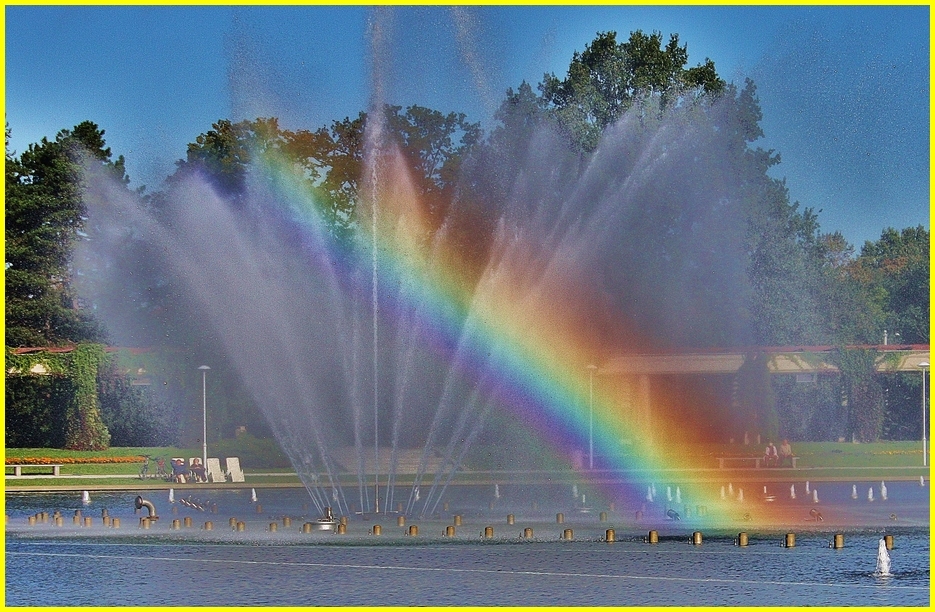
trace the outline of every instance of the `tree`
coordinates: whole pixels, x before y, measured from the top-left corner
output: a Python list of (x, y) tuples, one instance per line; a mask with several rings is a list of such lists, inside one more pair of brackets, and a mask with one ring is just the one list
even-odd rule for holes
[[(74, 269), (73, 253), (76, 242), (85, 235), (87, 210), (86, 203), (90, 186), (100, 176), (124, 186), (128, 183), (123, 156), (114, 159), (103, 138), (104, 131), (88, 120), (69, 130), (60, 131), (53, 142), (44, 137), (40, 143), (31, 145), (17, 158), (9, 149), (9, 128), (7, 133), (5, 203), (6, 223), (6, 340), (9, 347), (49, 347), (76, 345), (70, 356), (67, 371), (58, 372), (69, 381), (60, 382), (33, 376), (23, 376), (11, 385), (17, 392), (7, 396), (12, 422), (20, 425), (21, 431), (7, 431), (7, 440), (34, 441), (80, 449), (107, 448), (111, 436), (101, 419), (96, 384), (97, 369), (104, 358), (100, 346), (92, 343), (104, 340), (104, 331), (88, 312), (81, 309), (73, 283)], [(58, 422), (61, 426), (22, 426), (30, 420)], [(45, 403), (55, 396), (62, 401)]]
[[(880, 312), (875, 331), (878, 338), (883, 334), (881, 329), (886, 329), (895, 342), (914, 343), (929, 343), (930, 286), (929, 271), (929, 232), (921, 226), (898, 230), (889, 227), (883, 231), (879, 240), (865, 243), (851, 270), (852, 278), (867, 286), (867, 290), (875, 296)], [(900, 339), (895, 340), (897, 332)]]
[(660, 31), (647, 35), (638, 30), (632, 32), (627, 42), (617, 44), (615, 31), (601, 33), (581, 52), (574, 53), (565, 79), (560, 80), (553, 74), (545, 74), (539, 87), (544, 105), (577, 149), (587, 152), (594, 151), (604, 130), (616, 121), (634, 104), (644, 105), (655, 100), (662, 111), (682, 99), (720, 93), (726, 84), (718, 76), (713, 62), (708, 58), (703, 65), (685, 69), (688, 60), (687, 45), (679, 46), (678, 34), (672, 34), (664, 50)]
[(84, 227), (85, 209), (84, 198), (90, 174), (102, 173), (126, 184), (123, 156), (112, 162), (110, 149), (105, 147), (103, 133), (94, 123), (86, 121), (69, 130), (61, 130), (53, 141), (43, 139), (16, 158), (6, 146), (5, 228), (6, 250), (6, 306), (7, 344), (14, 346), (46, 346), (100, 340), (103, 332), (88, 314), (81, 311), (72, 284), (71, 256), (74, 244)]

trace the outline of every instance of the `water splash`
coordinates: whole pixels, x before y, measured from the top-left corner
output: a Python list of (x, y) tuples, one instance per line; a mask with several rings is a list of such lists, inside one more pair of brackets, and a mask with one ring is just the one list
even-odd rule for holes
[[(471, 195), (471, 188), (503, 170), (498, 164), (476, 160), (458, 183), (450, 215), (419, 195), (405, 155), (384, 139), (379, 113), (372, 110), (365, 140), (361, 197), (355, 237), (342, 243), (329, 233), (314, 192), (292, 166), (256, 152), (241, 201), (229, 202), (199, 176), (173, 184), (159, 219), (132, 205), (121, 211), (138, 235), (149, 236), (166, 265), (191, 288), (186, 294), (213, 325), (229, 356), (320, 512), (330, 496), (341, 513), (349, 513), (347, 495), (336, 479), (337, 472), (356, 469), (360, 509), (387, 507), (397, 493), (394, 479), (401, 445), (422, 451), (406, 512), (432, 511), (493, 412), (520, 415), (524, 426), (515, 438), (534, 438), (538, 447), (514, 456), (534, 457), (544, 449), (561, 462), (585, 437), (581, 365), (609, 348), (661, 341), (620, 325), (618, 311), (625, 306), (667, 334), (666, 342), (683, 340), (705, 325), (684, 320), (694, 286), (730, 288), (744, 276), (735, 254), (744, 246), (725, 237), (740, 236), (733, 169), (724, 153), (729, 130), (700, 128), (706, 117), (689, 104), (650, 122), (645, 108), (630, 113), (610, 129), (590, 159), (570, 154), (560, 136), (544, 129), (496, 154), (518, 166), (510, 184)], [(595, 443), (601, 455), (623, 457), (621, 467), (645, 468), (654, 478), (683, 460), (677, 449), (683, 407), (659, 397), (653, 430), (625, 415), (642, 413), (634, 400), (598, 394), (594, 407)], [(389, 72), (380, 63), (392, 55), (381, 11), (372, 22), (374, 72), (372, 109), (380, 109)], [(663, 244), (644, 232), (648, 226), (671, 230), (652, 218), (677, 208), (684, 223), (687, 241)], [(456, 213), (489, 200), (487, 232), (464, 230)], [(113, 268), (113, 291), (117, 294), (129, 276)], [(714, 278), (698, 279), (697, 266), (701, 260)], [(430, 468), (428, 458), (441, 448), (442, 462)], [(639, 499), (636, 483), (625, 483), (624, 492)], [(339, 456), (345, 445), (354, 449), (354, 459)], [(623, 450), (621, 439), (640, 441)], [(422, 498), (419, 484), (430, 485)], [(113, 205), (113, 194), (100, 199)], [(698, 489), (685, 493), (698, 500)]]
[(881, 538), (879, 542), (876, 561), (876, 569), (873, 575), (881, 577), (891, 576), (891, 561), (889, 553), (886, 546), (885, 539)]

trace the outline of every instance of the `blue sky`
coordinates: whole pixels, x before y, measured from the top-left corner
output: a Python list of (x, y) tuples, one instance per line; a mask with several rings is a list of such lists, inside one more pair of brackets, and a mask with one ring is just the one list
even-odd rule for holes
[(858, 249), (865, 240), (875, 240), (885, 227), (929, 226), (929, 120), (930, 76), (929, 7), (633, 6), (546, 6), (384, 7), (378, 19), (371, 8), (350, 6), (261, 7), (257, 6), (6, 6), (6, 119), (12, 131), (11, 149), (20, 153), (29, 144), (89, 118), (101, 126), (114, 153), (126, 155), (132, 184), (156, 187), (185, 153), (185, 146), (217, 120), (278, 116), (286, 128), (316, 128), (366, 109), (378, 81), (388, 102), (462, 112), (486, 125), (506, 89), (527, 81), (536, 85), (547, 71), (563, 77), (573, 52), (583, 50), (599, 31), (615, 30), (622, 41), (635, 29), (677, 33), (689, 51), (689, 66), (713, 59), (722, 78), (741, 84), (746, 76), (757, 82), (766, 137), (755, 144), (778, 151), (783, 159), (773, 175), (785, 178), (793, 200), (817, 210), (823, 231), (841, 231)]

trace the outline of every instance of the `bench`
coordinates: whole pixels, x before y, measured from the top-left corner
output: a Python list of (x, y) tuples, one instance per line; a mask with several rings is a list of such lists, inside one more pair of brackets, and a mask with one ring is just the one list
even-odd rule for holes
[[(753, 461), (755, 465), (755, 468), (760, 468), (761, 464), (764, 460), (764, 457), (745, 456), (731, 456), (729, 457), (717, 457), (719, 469), (724, 469), (726, 461), (733, 461), (742, 462)], [(797, 459), (798, 457), (794, 455), (790, 457), (793, 469), (797, 469)]]
[(22, 467), (37, 468), (52, 468), (52, 476), (60, 476), (60, 469), (63, 464), (6, 464), (5, 468), (14, 468), (13, 476), (19, 477), (22, 476)]
[(759, 469), (763, 457), (741, 456), (733, 456), (729, 457), (719, 457), (717, 458), (719, 469), (724, 469), (725, 465), (725, 462), (729, 461), (733, 462), (744, 463), (750, 461), (755, 462), (755, 467)]

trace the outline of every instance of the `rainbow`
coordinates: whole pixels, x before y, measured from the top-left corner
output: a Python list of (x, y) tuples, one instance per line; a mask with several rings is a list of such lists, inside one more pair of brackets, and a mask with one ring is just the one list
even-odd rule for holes
[[(380, 295), (380, 315), (389, 324), (399, 312), (414, 313), (429, 334), (433, 349), (457, 361), (463, 371), (484, 383), (549, 450), (573, 468), (572, 450), (587, 447), (592, 435), (595, 455), (614, 459), (611, 468), (629, 476), (598, 485), (607, 500), (624, 500), (631, 508), (645, 501), (649, 487), (659, 484), (663, 491), (678, 487), (691, 506), (705, 506), (708, 516), (732, 520), (752, 514), (758, 522), (769, 522), (770, 507), (749, 490), (743, 502), (719, 494), (723, 485), (739, 475), (728, 470), (718, 471), (719, 482), (698, 482), (685, 471), (698, 465), (693, 456), (679, 450), (686, 435), (679, 427), (680, 402), (675, 397), (653, 406), (655, 429), (651, 438), (630, 415), (641, 412), (636, 399), (608, 385), (588, 385), (588, 364), (609, 349), (593, 322), (615, 325), (613, 337), (624, 337), (641, 346), (651, 345), (651, 339), (642, 337), (607, 315), (599, 297), (559, 256), (548, 253), (531, 237), (512, 233), (502, 223), (473, 238), (487, 255), (483, 261), (462, 256), (449, 220), (438, 221), (415, 189), (403, 157), (398, 151), (380, 152), (379, 182), (364, 187), (361, 208), (377, 211), (375, 223), (362, 223), (350, 242), (325, 238), (328, 230), (315, 189), (290, 162), (270, 152), (255, 155), (257, 168), (290, 219), (320, 238), (332, 253), (330, 273), (342, 278), (354, 264), (368, 261), (375, 247), (380, 256), (377, 269), (379, 286), (399, 288)], [(707, 427), (698, 427), (700, 440), (719, 427), (716, 418)], [(656, 503), (668, 501), (657, 491)]]

